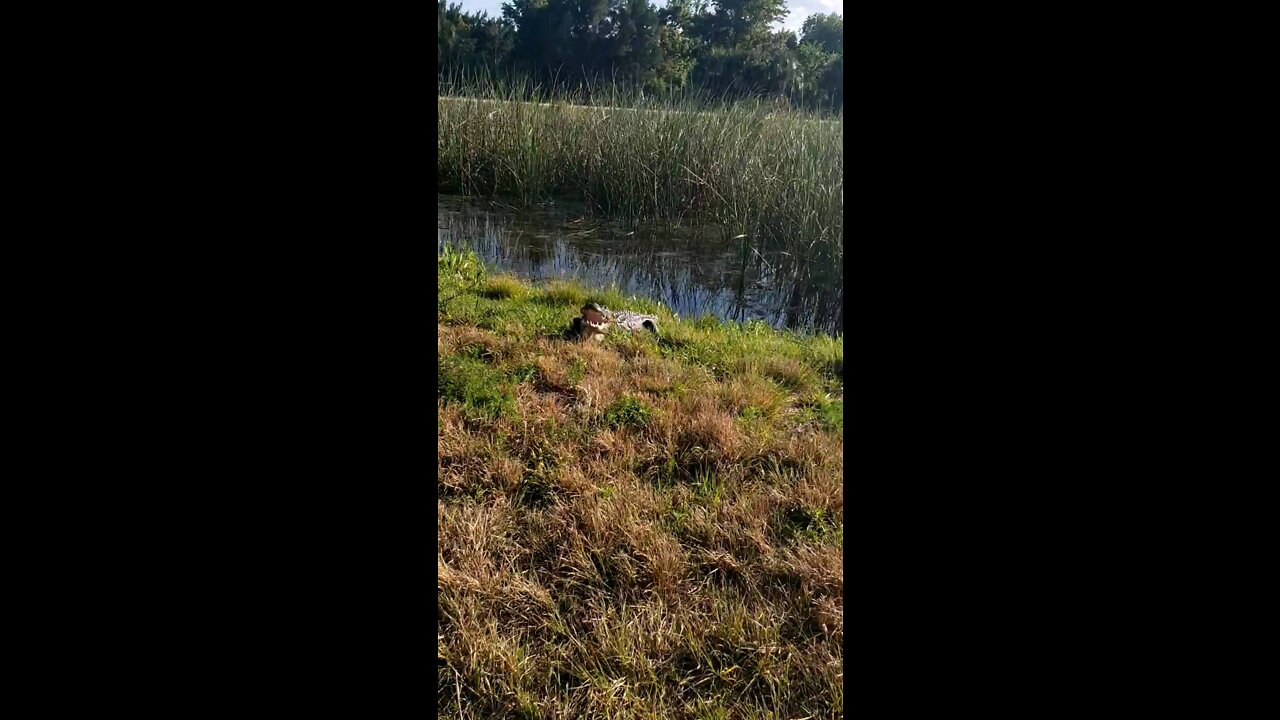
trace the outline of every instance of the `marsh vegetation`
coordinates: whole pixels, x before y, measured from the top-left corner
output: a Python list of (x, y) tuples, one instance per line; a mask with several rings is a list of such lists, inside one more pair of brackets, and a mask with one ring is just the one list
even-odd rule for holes
[(776, 107), (761, 99), (713, 105), (627, 98), (628, 107), (573, 105), (574, 98), (551, 98), (549, 102), (522, 102), (523, 93), (496, 87), (489, 93), (474, 91), (467, 97), (438, 97), (438, 192), (503, 198), (524, 208), (564, 200), (579, 201), (594, 215), (638, 221), (655, 221), (715, 227), (724, 238), (739, 238), (754, 246), (782, 248), (820, 262), (841, 262), (843, 255), (843, 118), (827, 119)]

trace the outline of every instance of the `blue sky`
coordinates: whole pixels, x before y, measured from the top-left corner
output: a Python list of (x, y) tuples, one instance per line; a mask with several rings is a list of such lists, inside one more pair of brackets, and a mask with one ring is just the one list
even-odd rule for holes
[[(843, 0), (788, 0), (787, 5), (790, 12), (781, 24), (786, 28), (798, 31), (804, 20), (809, 15), (815, 13), (829, 13), (834, 12), (843, 15)], [(501, 16), (501, 7), (503, 0), (450, 0), (450, 2), (459, 1), (465, 10), (473, 12), (482, 10), (493, 16)], [(659, 0), (656, 4), (661, 5), (665, 3)]]

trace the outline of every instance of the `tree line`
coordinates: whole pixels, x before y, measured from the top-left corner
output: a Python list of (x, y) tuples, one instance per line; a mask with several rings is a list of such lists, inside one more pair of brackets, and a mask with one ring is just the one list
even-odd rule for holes
[(787, 14), (785, 0), (669, 0), (661, 9), (648, 0), (514, 0), (504, 3), (501, 17), (463, 11), (460, 4), (439, 0), (438, 77), (515, 75), (588, 90), (605, 82), (655, 96), (693, 89), (724, 97), (775, 97), (806, 107), (842, 108), (843, 100), (843, 20), (840, 14), (815, 14), (805, 19), (799, 35), (789, 30), (775, 31), (772, 26)]

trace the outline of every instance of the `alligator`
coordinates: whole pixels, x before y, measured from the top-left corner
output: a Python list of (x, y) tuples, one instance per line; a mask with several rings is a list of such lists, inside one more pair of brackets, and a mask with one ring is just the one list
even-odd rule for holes
[(585, 340), (602, 340), (611, 325), (615, 325), (627, 331), (647, 330), (657, 336), (657, 318), (652, 315), (647, 315), (626, 311), (614, 312), (595, 303), (589, 303), (582, 308), (580, 316), (573, 319), (571, 330), (573, 334)]

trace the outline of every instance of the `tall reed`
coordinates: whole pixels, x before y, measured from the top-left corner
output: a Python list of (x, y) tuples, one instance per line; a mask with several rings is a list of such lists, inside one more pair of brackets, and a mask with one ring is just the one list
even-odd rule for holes
[(694, 94), (662, 100), (639, 97), (613, 85), (586, 90), (532, 84), (518, 79), (469, 85), (466, 96), (438, 96), (439, 192), (511, 197), (526, 205), (559, 199), (582, 200), (594, 214), (630, 219), (715, 224), (726, 234), (804, 251), (812, 258), (839, 260), (843, 244), (843, 118), (828, 119), (779, 107), (767, 101), (731, 102)]

